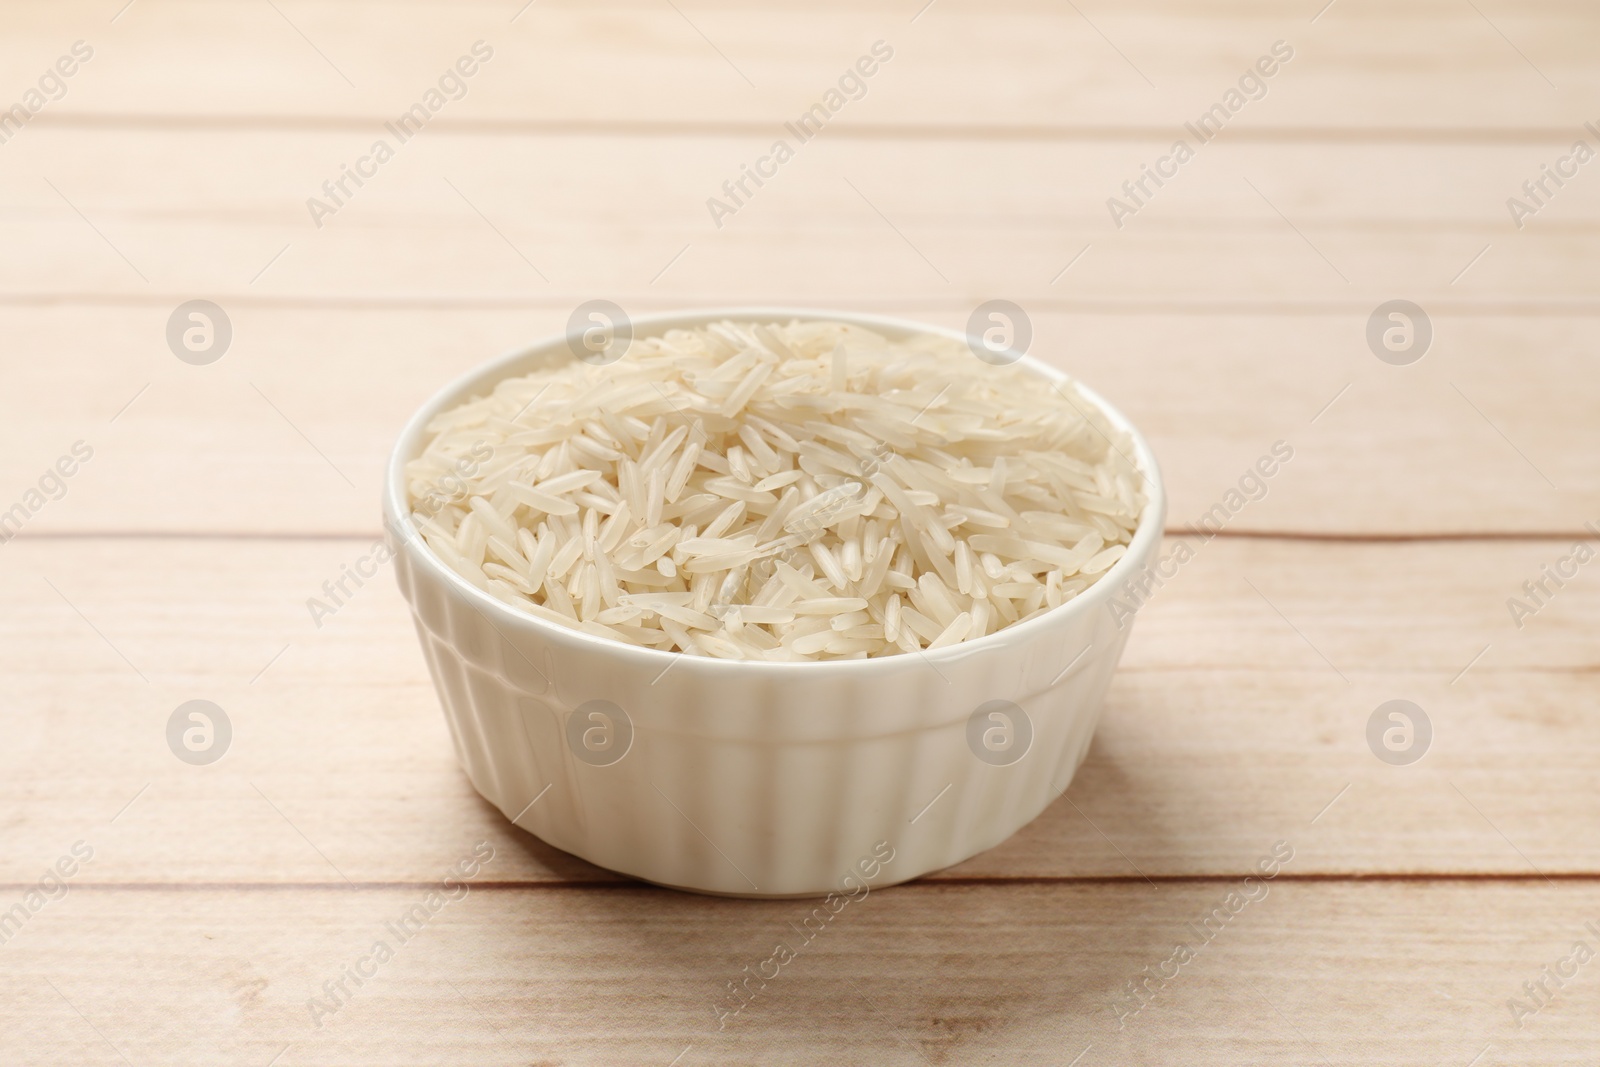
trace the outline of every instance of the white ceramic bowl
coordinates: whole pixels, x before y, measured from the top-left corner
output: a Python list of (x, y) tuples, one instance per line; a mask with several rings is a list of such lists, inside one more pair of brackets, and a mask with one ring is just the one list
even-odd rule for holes
[[(738, 896), (809, 896), (900, 882), (956, 863), (999, 843), (1037, 816), (1066, 786), (1087, 752), (1107, 688), (1129, 633), (1105, 607), (1117, 588), (1156, 559), (1166, 508), (1157, 465), (1146, 441), (1122, 415), (1085, 388), (1084, 395), (1133, 440), (1148, 500), (1128, 552), (1088, 590), (1053, 611), (973, 641), (930, 652), (839, 662), (754, 663), (669, 653), (593, 637), (519, 612), (469, 584), (432, 554), (410, 523), (404, 467), (427, 443), (426, 425), (438, 414), (508, 378), (572, 356), (562, 334), (497, 359), (446, 386), (420, 409), (403, 430), (389, 463), (382, 507), (398, 571), (461, 763), (476, 789), (520, 827), (595, 864), (663, 885)], [(636, 319), (635, 338), (722, 320), (828, 319), (856, 324), (895, 338), (921, 332), (965, 339), (955, 331), (874, 316), (785, 308), (730, 308)], [(610, 753), (579, 759), (585, 730)], [(1020, 364), (1046, 378), (1065, 380), (1062, 373), (1026, 357)]]

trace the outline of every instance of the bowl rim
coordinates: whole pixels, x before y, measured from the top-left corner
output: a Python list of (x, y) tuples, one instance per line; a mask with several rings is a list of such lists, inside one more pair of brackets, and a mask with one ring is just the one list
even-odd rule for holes
[[(421, 452), (428, 424), (448, 407), (487, 392), (526, 363), (553, 352), (568, 340), (565, 330), (508, 351), (452, 379), (434, 393), (412, 414), (398, 435), (385, 470), (382, 504), (385, 532), (397, 539), (396, 554), (416, 544), (411, 558), (493, 620), (532, 630), (557, 644), (571, 642), (586, 649), (665, 669), (679, 663), (694, 670), (751, 672), (762, 669), (815, 672), (825, 668), (856, 673), (900, 671), (917, 660), (905, 653), (850, 660), (734, 660), (644, 647), (566, 627), (518, 610), (471, 584), (431, 551), (411, 519), (404, 469), (407, 462)], [(977, 639), (918, 654), (934, 668), (1017, 643), (1099, 609), (1146, 555), (1154, 551), (1165, 530), (1166, 496), (1158, 462), (1146, 438), (1121, 411), (1074, 376), (1022, 352), (1012, 363), (1057, 383), (1070, 384), (1133, 442), (1135, 465), (1144, 477), (1147, 500), (1126, 553), (1084, 593), (1032, 619), (1010, 625)], [(630, 319), (633, 340), (723, 320), (754, 321), (826, 320), (861, 326), (893, 337), (927, 333), (968, 344), (969, 336), (962, 331), (897, 317), (791, 306), (737, 305), (657, 313)]]

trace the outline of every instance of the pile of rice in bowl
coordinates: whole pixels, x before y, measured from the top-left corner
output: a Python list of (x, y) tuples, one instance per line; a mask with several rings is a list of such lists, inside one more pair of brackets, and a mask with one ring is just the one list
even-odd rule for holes
[(895, 342), (859, 326), (824, 321), (782, 324), (727, 322), (632, 341), (622, 359), (604, 366), (568, 359), (535, 373), (499, 382), (490, 395), (465, 402), (432, 421), (428, 446), (406, 469), (413, 520), (431, 551), (469, 582), (518, 610), (596, 636), (667, 651), (734, 659), (813, 660), (865, 658), (941, 648), (976, 639), (1054, 608), (1083, 592), (1125, 553), (1145, 502), (1131, 441), (1071, 385), (1056, 386), (1024, 368), (982, 363), (958, 340), (926, 334)]

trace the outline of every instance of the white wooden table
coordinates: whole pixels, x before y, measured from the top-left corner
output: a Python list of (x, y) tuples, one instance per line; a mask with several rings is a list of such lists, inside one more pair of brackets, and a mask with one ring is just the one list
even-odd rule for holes
[[(1600, 952), (1599, 564), (1585, 565), (1520, 621), (1507, 605), (1600, 524), (1596, 364), (1600, 163), (1562, 162), (1578, 139), (1600, 150), (1600, 11), (1575, 2), (1051, 3), (529, 3), (15, 0), (0, 10), (0, 107), (38, 91), (39, 112), (0, 130), (0, 509), (21, 533), (0, 546), (0, 1063), (149, 1065), (871, 1063), (1593, 1065), (1600, 1056), (1600, 963), (1569, 963), (1576, 940)], [(507, 348), (559, 329), (576, 303), (597, 296), (636, 312), (737, 302), (865, 309), (959, 326), (982, 299), (1014, 299), (1032, 318), (1035, 351), (1111, 397), (1150, 434), (1165, 466), (1177, 539), (1280, 440), (1294, 455), (1141, 612), (1094, 748), (1065, 799), (996, 850), (860, 903), (723, 1030), (714, 1009), (803, 906), (703, 898), (636, 885), (541, 844), (478, 799), (459, 770), (401, 599), (386, 572), (316, 626), (306, 604), (377, 538), (379, 469), (403, 418), (443, 381)], [(1280, 843), (1294, 852), (1268, 889), (1173, 973), (1172, 948)], [(168, 749), (168, 718), (197, 698), (224, 708), (233, 732), (223, 759), (194, 767)], [(1413, 700), (1432, 723), (1425, 757), (1394, 766), (1368, 747), (1368, 718), (1389, 699)], [(1374, 309), (1400, 298), (1423, 308), (1433, 339), (1418, 362), (1383, 363), (1365, 337)], [(214, 363), (180, 362), (165, 338), (175, 308), (201, 298), (223, 308), (233, 336)], [(467, 893), (402, 944), (386, 930), (483, 841), (494, 851)], [(881, 40), (893, 53), (805, 144), (785, 130)], [(1280, 41), (1294, 51), (1211, 139), (1185, 131)], [(492, 51), (404, 144), (387, 129), (481, 41)], [(786, 136), (796, 151), (718, 227), (706, 202)], [(1181, 137), (1197, 150), (1116, 226), (1108, 203)], [(329, 1014), (311, 1004), (383, 938), (394, 952)], [(306, 201), (358, 164), (370, 174), (315, 221)], [(1135, 1015), (1127, 983), (1167, 972)], [(394, 157), (362, 163), (381, 137)]]

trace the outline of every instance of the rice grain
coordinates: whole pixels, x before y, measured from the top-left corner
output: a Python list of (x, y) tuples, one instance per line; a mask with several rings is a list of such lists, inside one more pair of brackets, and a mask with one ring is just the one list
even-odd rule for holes
[(943, 648), (985, 636), (1072, 600), (1125, 556), (1144, 505), (1144, 477), (1127, 459), (1133, 443), (1069, 383), (1052, 390), (1022, 367), (975, 367), (963, 343), (928, 334), (894, 341), (861, 327), (822, 321), (723, 323), (636, 340), (623, 361), (601, 367), (574, 361), (513, 379), (434, 418), (425, 451), (405, 468), (415, 523), (428, 549), (464, 579), (517, 610), (597, 636), (691, 655), (760, 660), (863, 658)]

